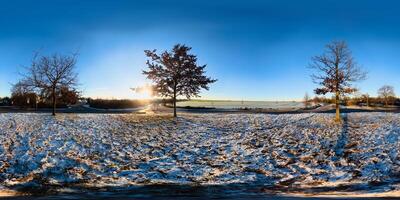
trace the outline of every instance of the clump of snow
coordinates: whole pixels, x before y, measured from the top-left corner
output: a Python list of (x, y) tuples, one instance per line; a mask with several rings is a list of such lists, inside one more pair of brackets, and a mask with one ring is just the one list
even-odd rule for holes
[(400, 148), (400, 114), (380, 113), (349, 113), (342, 124), (332, 122), (333, 114), (283, 114), (279, 115), (257, 114), (185, 114), (175, 120), (165, 115), (149, 115), (73, 114), (61, 114), (54, 118), (45, 114), (21, 114), (9, 113), (0, 115), (0, 187), (9, 187), (27, 184), (62, 185), (78, 184), (82, 185), (113, 185), (118, 186), (142, 184), (170, 183), (179, 184), (210, 184), (251, 183), (277, 185), (320, 185), (333, 183), (370, 182), (388, 182), (397, 180), (400, 170), (399, 152)]

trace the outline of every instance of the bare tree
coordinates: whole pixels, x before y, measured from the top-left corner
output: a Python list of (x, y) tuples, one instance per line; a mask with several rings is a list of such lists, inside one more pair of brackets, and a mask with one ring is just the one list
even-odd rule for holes
[(379, 97), (383, 98), (386, 108), (389, 104), (389, 101), (390, 99), (395, 97), (394, 87), (389, 85), (385, 85), (381, 87), (378, 91), (378, 93)]
[(366, 106), (369, 107), (370, 105), (370, 97), (368, 93), (365, 94), (361, 96), (364, 98), (364, 99), (366, 103)]
[(27, 74), (23, 76), (26, 78), (19, 82), (27, 87), (33, 88), (41, 94), (48, 93), (51, 95), (52, 103), (52, 115), (56, 115), (57, 94), (61, 88), (71, 88), (77, 85), (77, 73), (75, 73), (76, 54), (70, 55), (62, 55), (54, 54), (50, 56), (41, 56), (37, 54), (32, 60), (31, 65), (27, 69)]
[(307, 92), (306, 91), (303, 101), (305, 109), (308, 109), (310, 105), (310, 98)]
[(176, 117), (176, 102), (178, 96), (183, 96), (188, 99), (192, 97), (198, 97), (201, 89), (209, 89), (208, 85), (217, 81), (204, 75), (206, 65), (197, 65), (197, 56), (189, 53), (191, 48), (184, 45), (176, 44), (170, 52), (166, 51), (158, 55), (154, 49), (153, 51), (147, 50), (144, 52), (149, 59), (146, 63), (149, 67), (149, 71), (143, 71), (144, 76), (145, 75), (155, 83), (153, 90), (154, 94), (159, 96), (171, 98), (173, 103), (174, 111), (174, 117)]
[(23, 94), (34, 93), (34, 89), (33, 91), (32, 87), (27, 86), (27, 84), (22, 80), (23, 81), (18, 81), (18, 82), (12, 85), (11, 91), (11, 95), (19, 95)]
[(336, 121), (340, 121), (340, 103), (341, 99), (345, 94), (354, 93), (357, 89), (352, 86), (352, 83), (366, 78), (366, 72), (363, 72), (354, 60), (349, 49), (347, 45), (344, 41), (335, 41), (330, 44), (326, 45), (326, 51), (322, 55), (313, 57), (311, 67), (317, 71), (312, 77), (315, 83), (316, 83), (322, 86), (319, 88), (315, 89), (315, 93), (324, 95), (328, 93), (332, 93), (335, 95), (336, 117)]

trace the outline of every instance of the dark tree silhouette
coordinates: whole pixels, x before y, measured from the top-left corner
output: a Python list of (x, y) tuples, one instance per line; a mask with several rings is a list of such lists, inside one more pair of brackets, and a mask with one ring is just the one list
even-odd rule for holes
[(15, 106), (27, 108), (30, 107), (34, 107), (31, 105), (34, 105), (36, 109), (37, 107), (37, 103), (38, 97), (36, 93), (31, 88), (26, 86), (23, 82), (20, 81), (13, 85), (13, 86), (11, 89), (11, 96), (12, 104)]
[(32, 61), (31, 66), (27, 67), (27, 74), (23, 76), (26, 78), (18, 83), (32, 88), (39, 91), (37, 92), (40, 94), (50, 93), (52, 104), (52, 115), (56, 115), (56, 107), (57, 93), (63, 88), (73, 88), (77, 83), (77, 75), (74, 71), (76, 62), (76, 54), (64, 56), (56, 54), (54, 54), (50, 56), (43, 56), (35, 55)]
[(146, 63), (148, 67), (148, 71), (143, 71), (143, 74), (147, 76), (147, 78), (153, 81), (155, 85), (153, 87), (153, 93), (158, 96), (170, 98), (172, 99), (174, 110), (174, 117), (176, 117), (176, 101), (178, 96), (182, 96), (188, 99), (192, 97), (199, 97), (200, 89), (209, 89), (208, 85), (215, 82), (216, 80), (204, 75), (206, 65), (197, 65), (197, 56), (189, 53), (191, 48), (184, 45), (176, 44), (170, 52), (166, 51), (160, 54), (157, 54), (156, 50), (145, 50), (145, 54), (149, 59)]
[(386, 108), (389, 104), (389, 99), (394, 99), (395, 97), (394, 87), (389, 85), (385, 85), (381, 87), (378, 91), (378, 93), (379, 97), (383, 98)]
[(355, 92), (357, 89), (352, 86), (352, 83), (366, 78), (366, 72), (363, 72), (354, 60), (349, 49), (347, 45), (344, 41), (335, 41), (330, 44), (326, 45), (326, 49), (325, 53), (320, 56), (316, 56), (312, 58), (312, 62), (311, 67), (317, 71), (312, 77), (315, 83), (316, 83), (322, 86), (319, 88), (315, 89), (315, 93), (324, 95), (328, 93), (332, 93), (335, 95), (336, 115), (336, 121), (340, 121), (340, 99), (343, 95)]

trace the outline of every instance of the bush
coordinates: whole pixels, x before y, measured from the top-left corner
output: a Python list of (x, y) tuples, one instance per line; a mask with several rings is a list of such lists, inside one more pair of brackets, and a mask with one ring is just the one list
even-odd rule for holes
[(35, 102), (37, 98), (37, 96), (36, 94), (31, 92), (32, 93), (23, 93), (25, 94), (20, 93), (12, 94), (11, 101), (13, 106), (16, 106), (22, 108), (35, 108)]
[(3, 97), (5, 98), (0, 98), (0, 106), (11, 106), (11, 102), (12, 102), (10, 98), (8, 97)]
[(104, 109), (117, 109), (136, 108), (142, 106), (144, 106), (149, 104), (149, 101), (147, 100), (130, 100), (126, 99), (120, 100), (115, 100), (97, 99), (88, 99), (88, 105), (89, 103), (90, 107)]

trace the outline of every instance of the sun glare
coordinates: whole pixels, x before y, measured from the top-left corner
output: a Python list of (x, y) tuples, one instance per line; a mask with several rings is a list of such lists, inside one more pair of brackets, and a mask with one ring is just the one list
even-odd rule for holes
[(146, 84), (147, 85), (136, 87), (137, 88), (132, 88), (132, 90), (133, 90), (135, 94), (135, 98), (140, 99), (152, 99), (154, 98), (153, 91), (150, 85)]

